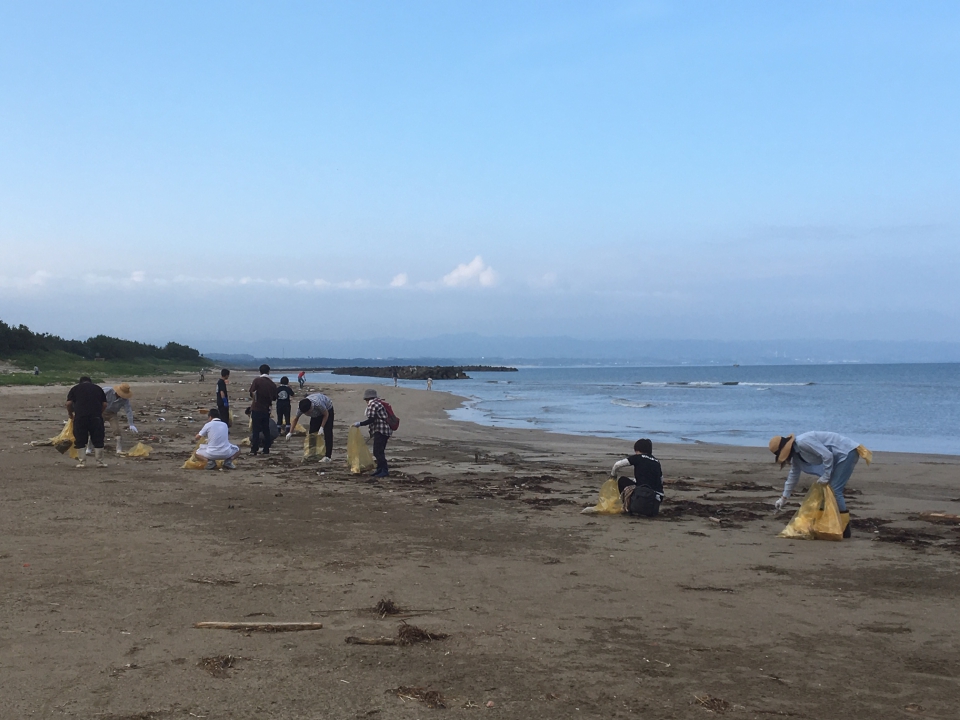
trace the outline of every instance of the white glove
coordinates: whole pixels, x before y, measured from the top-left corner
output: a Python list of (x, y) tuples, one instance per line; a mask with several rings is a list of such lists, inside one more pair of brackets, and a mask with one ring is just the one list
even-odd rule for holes
[(783, 506), (787, 499), (785, 497), (781, 496), (775, 503), (775, 507), (777, 511), (780, 511), (783, 507)]
[(359, 422), (355, 422), (352, 426), (358, 428), (361, 427), (361, 423)]
[(138, 428), (137, 430), (136, 426), (131, 424), (130, 426), (129, 424), (129, 431), (136, 434), (138, 433)]
[(827, 484), (829, 483), (829, 479), (827, 479), (822, 476), (818, 477), (817, 482), (819, 484)]
[(286, 439), (289, 440), (292, 438), (292, 432), (288, 432), (286, 435)]

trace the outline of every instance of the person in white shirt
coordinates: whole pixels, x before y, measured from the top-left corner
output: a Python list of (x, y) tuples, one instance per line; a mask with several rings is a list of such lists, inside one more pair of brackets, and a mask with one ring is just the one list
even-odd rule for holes
[(207, 443), (199, 445), (195, 453), (208, 461), (205, 469), (212, 470), (217, 469), (217, 460), (225, 461), (223, 467), (227, 469), (236, 469), (233, 460), (240, 454), (240, 447), (229, 442), (229, 428), (226, 423), (221, 420), (217, 409), (210, 409), (208, 415), (209, 421), (204, 425), (196, 436), (195, 440), (207, 439)]
[(817, 483), (828, 484), (835, 496), (841, 517), (844, 538), (850, 538), (849, 515), (845, 502), (844, 490), (860, 457), (864, 458), (869, 464), (872, 459), (871, 452), (855, 441), (833, 432), (813, 431), (799, 435), (775, 436), (770, 440), (769, 448), (782, 469), (789, 461), (791, 467), (785, 482), (782, 495), (774, 504), (779, 511), (789, 498), (802, 472), (817, 476)]

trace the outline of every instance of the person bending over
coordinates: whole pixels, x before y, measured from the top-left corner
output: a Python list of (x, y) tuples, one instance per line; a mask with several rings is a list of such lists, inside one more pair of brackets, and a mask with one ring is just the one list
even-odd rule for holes
[[(651, 439), (641, 438), (634, 445), (634, 454), (614, 464), (611, 473), (612, 477), (618, 478), (618, 488), (624, 501), (624, 508), (629, 514), (650, 517), (658, 515), (660, 505), (664, 497), (661, 464), (653, 455)], [(618, 477), (618, 471), (629, 466), (633, 467), (634, 477)]]
[(301, 417), (305, 415), (311, 417), (308, 430), (309, 435), (315, 435), (322, 428), (324, 436), (325, 448), (325, 456), (321, 462), (331, 462), (333, 440), (334, 406), (332, 400), (323, 393), (314, 393), (299, 401), (298, 412), (295, 417), (286, 438), (290, 439), (293, 431), (297, 426)]
[(74, 446), (79, 456), (78, 468), (85, 468), (85, 450), (88, 440), (92, 440), (97, 467), (106, 467), (103, 458), (105, 431), (103, 419), (103, 413), (107, 406), (107, 398), (102, 388), (92, 382), (90, 377), (82, 376), (77, 384), (68, 392), (66, 404), (69, 418), (73, 420), (74, 438)]
[(780, 510), (789, 498), (802, 472), (818, 476), (817, 483), (828, 484), (834, 494), (840, 513), (844, 539), (851, 536), (849, 512), (845, 504), (844, 490), (861, 456), (869, 463), (872, 459), (871, 452), (855, 441), (833, 432), (811, 431), (800, 435), (776, 436), (770, 440), (769, 448), (782, 469), (789, 462), (791, 466), (781, 496), (775, 503), (776, 510)]

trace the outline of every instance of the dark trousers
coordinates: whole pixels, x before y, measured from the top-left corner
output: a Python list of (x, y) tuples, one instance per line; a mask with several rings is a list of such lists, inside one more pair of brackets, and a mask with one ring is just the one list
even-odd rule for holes
[(231, 427), (232, 425), (229, 408), (223, 405), (219, 399), (217, 402), (217, 409), (221, 420), (226, 423), (228, 427)]
[(272, 443), (272, 439), (270, 429), (270, 411), (251, 411), (251, 451), (254, 455), (259, 451), (260, 441), (262, 432), (263, 446), (264, 453), (268, 453)]
[(390, 436), (375, 431), (373, 438), (373, 454), (377, 464), (376, 472), (386, 474), (389, 470), (385, 454), (385, 449)]
[[(327, 421), (323, 426), (323, 430), (325, 446), (325, 453), (326, 457), (330, 458), (332, 454), (333, 438), (334, 410), (332, 407), (328, 413)], [(317, 433), (321, 427), (322, 416), (315, 418), (311, 417), (309, 429), (309, 433)]]
[(276, 405), (277, 417), (277, 424), (282, 429), (291, 422), (291, 406), (289, 402), (281, 404), (278, 400)]
[(75, 438), (74, 447), (82, 452), (88, 444), (88, 440), (92, 441), (94, 448), (103, 449), (105, 437), (105, 427), (102, 415), (84, 415), (86, 416), (75, 415), (74, 420), (74, 436)]

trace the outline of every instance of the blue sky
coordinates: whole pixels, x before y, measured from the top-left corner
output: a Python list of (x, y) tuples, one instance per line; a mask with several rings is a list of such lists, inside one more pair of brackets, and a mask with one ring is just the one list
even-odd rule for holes
[(75, 338), (101, 332), (150, 341), (201, 341), (206, 349), (240, 338), (428, 337), (449, 332), (612, 340), (628, 336), (706, 339), (831, 338), (960, 341), (960, 5), (952, 2), (844, 3), (715, 2), (26, 3), (0, 1), (0, 318)]

